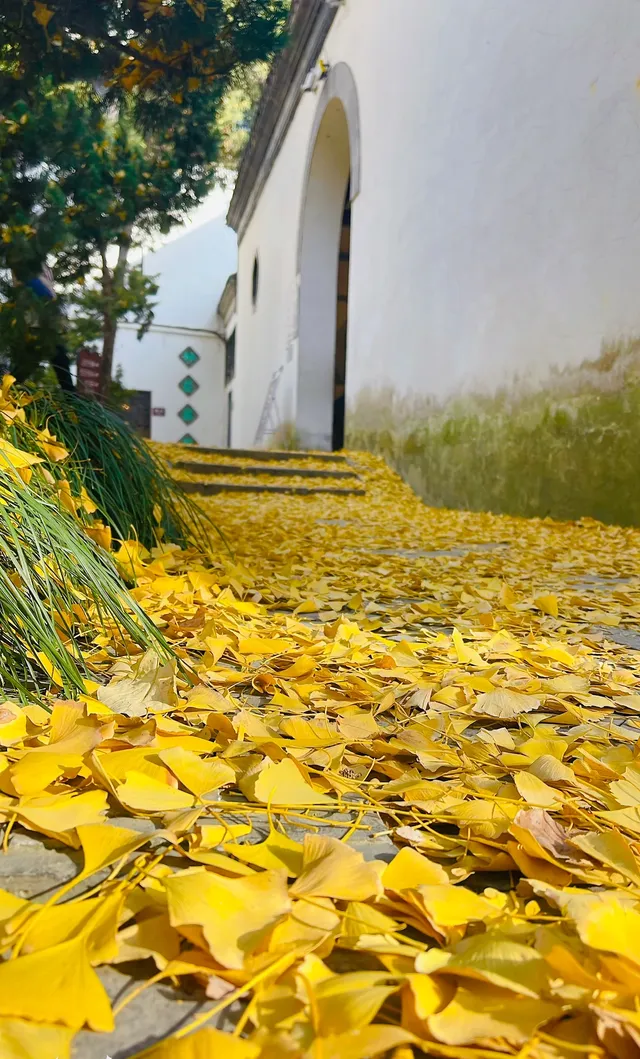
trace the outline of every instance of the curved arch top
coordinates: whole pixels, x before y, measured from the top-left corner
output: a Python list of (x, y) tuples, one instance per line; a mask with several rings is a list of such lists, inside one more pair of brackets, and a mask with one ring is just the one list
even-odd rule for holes
[(318, 134), (327, 107), (333, 99), (337, 99), (342, 103), (347, 119), (351, 165), (351, 185), (350, 200), (354, 200), (360, 191), (361, 175), (361, 143), (360, 114), (357, 87), (351, 68), (344, 62), (339, 62), (329, 70), (318, 104), (311, 130), (305, 168), (305, 177), (303, 187), (307, 185)]

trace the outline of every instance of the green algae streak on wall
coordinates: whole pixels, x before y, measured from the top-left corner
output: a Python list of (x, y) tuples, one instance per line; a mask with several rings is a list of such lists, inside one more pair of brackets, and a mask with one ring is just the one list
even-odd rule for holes
[(442, 402), (401, 399), (391, 391), (362, 392), (348, 412), (347, 447), (371, 450), (384, 456), (429, 505), (521, 515), (574, 519), (589, 517), (624, 525), (640, 525), (640, 338), (607, 345), (598, 360), (552, 374), (543, 384), (533, 387), (517, 382), (492, 396), (471, 395)]

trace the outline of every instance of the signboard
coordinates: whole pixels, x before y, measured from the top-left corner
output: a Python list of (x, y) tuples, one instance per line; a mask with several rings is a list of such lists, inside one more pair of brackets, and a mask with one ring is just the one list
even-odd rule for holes
[(152, 410), (152, 416), (157, 417), (164, 417), (166, 414), (166, 409), (162, 407), (153, 407)]
[(98, 395), (100, 391), (101, 354), (95, 351), (83, 348), (78, 352), (77, 361), (77, 381), (78, 389), (81, 393)]

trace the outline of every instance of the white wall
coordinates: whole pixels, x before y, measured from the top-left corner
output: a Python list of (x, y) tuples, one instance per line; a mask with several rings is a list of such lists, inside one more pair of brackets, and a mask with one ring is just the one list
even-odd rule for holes
[[(391, 384), (398, 390), (446, 395), (462, 388), (492, 388), (514, 374), (536, 373), (598, 355), (603, 338), (640, 332), (640, 92), (640, 4), (631, 0), (345, 0), (321, 54), (331, 63), (348, 62), (358, 87), (362, 136), (361, 192), (353, 204), (347, 396), (351, 401), (362, 387)], [(240, 247), (238, 355), (234, 443), (250, 444), (272, 370), (292, 356), (281, 389), (285, 414), (295, 404), (297, 331), (297, 237), (310, 129), (318, 96), (304, 95)], [(256, 249), (260, 257), (261, 291), (255, 311), (251, 304), (251, 272)]]
[[(124, 385), (130, 389), (151, 390), (153, 407), (166, 409), (165, 417), (152, 417), (151, 426), (153, 440), (176, 442), (188, 433), (202, 446), (226, 445), (226, 397), (224, 391), (224, 339), (217, 313), (218, 303), (228, 277), (236, 268), (237, 253), (235, 233), (226, 225), (225, 217), (228, 195), (216, 191), (199, 211), (201, 221), (174, 231), (163, 245), (142, 257), (145, 274), (157, 277), (159, 287), (152, 326), (141, 341), (137, 340), (135, 327), (125, 324), (119, 327), (114, 360), (115, 368), (122, 367)], [(191, 369), (180, 361), (179, 354), (190, 345), (201, 357)], [(177, 413), (188, 403), (197, 411), (198, 417), (191, 426), (182, 422)], [(192, 396), (185, 395), (177, 385), (189, 374), (200, 386)]]
[[(119, 328), (114, 363), (123, 366), (123, 384), (131, 389), (150, 390), (152, 407), (165, 408), (165, 417), (151, 417), (151, 439), (166, 442), (177, 442), (189, 432), (201, 446), (223, 446), (226, 442), (226, 413), (224, 387), (224, 340), (206, 331), (154, 327), (139, 343), (134, 326), (124, 325)], [(188, 346), (192, 347), (201, 358), (193, 368), (186, 368), (178, 356)], [(192, 425), (184, 425), (177, 413), (188, 403), (198, 412), (198, 418)], [(193, 396), (185, 396), (179, 388), (179, 382), (189, 374), (200, 386)]]

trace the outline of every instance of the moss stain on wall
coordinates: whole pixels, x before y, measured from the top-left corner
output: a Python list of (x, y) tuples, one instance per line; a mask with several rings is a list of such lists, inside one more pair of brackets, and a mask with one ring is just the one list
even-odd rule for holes
[(473, 395), (439, 404), (429, 399), (413, 400), (400, 398), (391, 391), (362, 392), (348, 412), (347, 445), (351, 448), (363, 448), (383, 455), (429, 505), (521, 515), (574, 519), (590, 516), (612, 524), (640, 525), (640, 338), (607, 344), (598, 359), (574, 368), (555, 372), (537, 388), (517, 381), (493, 396)]

